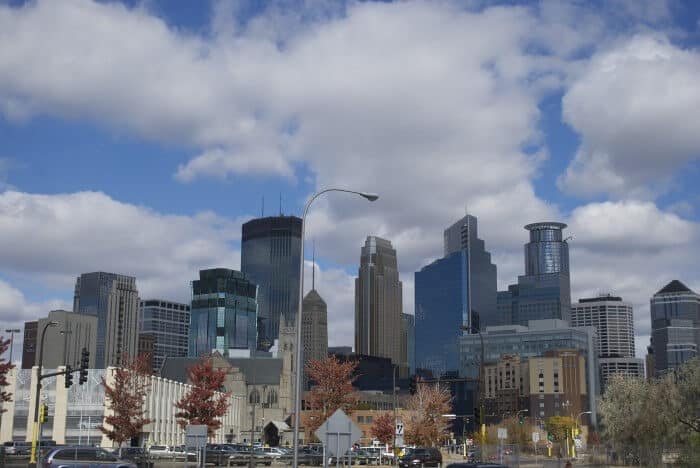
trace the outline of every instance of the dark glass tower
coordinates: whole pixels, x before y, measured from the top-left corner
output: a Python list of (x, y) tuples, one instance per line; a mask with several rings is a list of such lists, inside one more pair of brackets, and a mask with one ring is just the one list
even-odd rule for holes
[(279, 328), (283, 316), (287, 324), (295, 324), (298, 305), (299, 272), (301, 259), (301, 219), (293, 216), (279, 216), (254, 219), (242, 225), (241, 262), (241, 270), (250, 280), (258, 286), (258, 330), (259, 348), (267, 350), (279, 336)]
[(569, 274), (569, 257), (568, 244), (563, 238), (563, 229), (567, 227), (565, 223), (549, 222), (540, 222), (526, 225), (525, 229), (529, 231), (530, 235), (530, 242), (524, 246), (525, 254), (525, 274), (528, 276), (534, 276), (546, 274), (561, 273)]
[(230, 355), (229, 350), (242, 349), (255, 350), (257, 341), (256, 302), (256, 285), (247, 279), (245, 275), (238, 271), (222, 268), (200, 270), (199, 279), (192, 282), (192, 298), (188, 356), (195, 357), (210, 353), (215, 350), (226, 356)]

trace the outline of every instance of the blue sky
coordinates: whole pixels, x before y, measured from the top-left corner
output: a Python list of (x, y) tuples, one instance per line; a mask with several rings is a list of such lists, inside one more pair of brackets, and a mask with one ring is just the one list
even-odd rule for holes
[(522, 271), (523, 224), (547, 219), (568, 222), (572, 241), (572, 298), (610, 291), (635, 304), (639, 353), (649, 341), (648, 298), (674, 277), (700, 291), (697, 248), (699, 215), (700, 97), (700, 6), (694, 1), (518, 2), (338, 2), (330, 1), (238, 2), (45, 0), (33, 2), (0, 1), (0, 266), (0, 323), (17, 324), (58, 307), (70, 307), (75, 276), (85, 271), (104, 270), (136, 275), (142, 296), (186, 300), (197, 269), (214, 266), (238, 267), (240, 223), (261, 213), (263, 198), (266, 214), (284, 213), (298, 214), (306, 197), (319, 187), (338, 186), (381, 193), (381, 200), (371, 205), (335, 195), (315, 205), (307, 226), (318, 247), (318, 289), (329, 303), (331, 344), (345, 344), (353, 321), (353, 278), (364, 236), (374, 234), (391, 239), (398, 251), (406, 312), (413, 311), (413, 272), (441, 255), (441, 231), (468, 210), (479, 218), (479, 231), (497, 263), (500, 287), (513, 283)]

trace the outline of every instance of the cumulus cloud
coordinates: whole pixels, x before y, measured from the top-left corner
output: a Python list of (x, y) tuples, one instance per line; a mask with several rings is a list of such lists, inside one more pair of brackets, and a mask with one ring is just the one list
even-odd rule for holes
[(566, 172), (559, 180), (560, 187), (573, 194), (585, 196), (606, 193), (625, 198), (651, 196), (664, 190), (671, 177), (687, 163), (700, 158), (700, 125), (696, 116), (700, 103), (700, 89), (697, 85), (697, 77), (700, 73), (700, 54), (696, 51), (675, 46), (662, 36), (638, 35), (592, 58), (585, 72), (575, 80), (563, 99), (563, 112), (565, 120), (582, 135), (581, 147)]
[(163, 215), (146, 208), (116, 201), (101, 192), (83, 192), (59, 195), (41, 195), (7, 191), (0, 195), (0, 245), (13, 247), (0, 249), (0, 260), (6, 273), (33, 274), (66, 289), (71, 288), (78, 274), (90, 271), (109, 271), (136, 276), (141, 297), (164, 296), (177, 300), (189, 300), (189, 282), (196, 277), (198, 269), (217, 266), (237, 268), (240, 263), (239, 255), (232, 245), (240, 236), (240, 221), (231, 221), (206, 212), (193, 216)]

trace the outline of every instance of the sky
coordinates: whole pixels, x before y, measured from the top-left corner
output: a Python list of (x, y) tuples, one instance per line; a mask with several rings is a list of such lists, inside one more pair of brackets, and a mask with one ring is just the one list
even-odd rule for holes
[(650, 333), (649, 298), (673, 278), (700, 292), (700, 183), (700, 3), (692, 1), (633, 0), (581, 1), (415, 1), (393, 2), (305, 0), (262, 1), (88, 0), (0, 0), (0, 328), (17, 327), (56, 308), (71, 309), (75, 279), (80, 273), (101, 270), (136, 276), (141, 297), (189, 301), (191, 282), (204, 267), (240, 267), (240, 226), (249, 218), (282, 213), (299, 215), (307, 198), (318, 188), (338, 187), (379, 193), (376, 203), (334, 192), (314, 203), (307, 220), (307, 239), (316, 245), (316, 288), (328, 303), (330, 345), (353, 345), (354, 281), (365, 236), (376, 235), (390, 239), (398, 253), (405, 313), (413, 313), (413, 273), (442, 255), (442, 231), (467, 212), (478, 217), (479, 234), (497, 265), (500, 290), (524, 273), (525, 224), (538, 221), (567, 222), (570, 241), (572, 300), (611, 292), (634, 305), (637, 357), (643, 357)]

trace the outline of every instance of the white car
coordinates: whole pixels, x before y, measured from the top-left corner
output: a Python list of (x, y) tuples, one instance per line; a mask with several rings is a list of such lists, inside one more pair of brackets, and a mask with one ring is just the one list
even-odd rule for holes
[(148, 452), (151, 459), (173, 459), (173, 453), (172, 449), (168, 446), (160, 445), (154, 445), (149, 447)]

